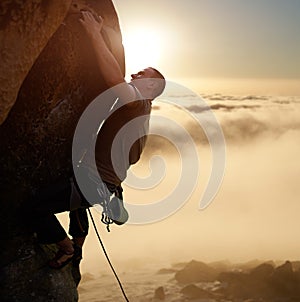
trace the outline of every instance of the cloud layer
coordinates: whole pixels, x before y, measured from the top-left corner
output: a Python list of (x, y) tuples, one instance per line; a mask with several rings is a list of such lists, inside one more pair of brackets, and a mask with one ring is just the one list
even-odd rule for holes
[[(195, 99), (193, 104), (184, 109), (193, 114), (196, 114), (200, 119), (205, 120), (206, 118), (205, 114), (208, 110), (212, 110), (216, 116), (223, 130), (227, 144), (238, 144), (250, 143), (258, 139), (270, 138), (277, 139), (282, 135), (288, 132), (300, 130), (300, 97), (290, 97), (250, 96), (229, 96), (217, 94), (218, 95), (207, 95), (203, 98), (207, 101), (207, 106), (199, 105)], [(178, 107), (164, 109), (164, 106), (160, 105), (155, 107), (154, 113), (164, 115), (167, 110), (171, 117), (187, 129), (197, 143), (203, 144), (207, 141), (204, 133), (193, 119), (184, 114)], [(170, 127), (169, 132), (169, 139), (173, 142), (183, 143), (185, 138), (176, 134)], [(161, 142), (157, 143), (153, 137), (149, 142), (149, 147), (158, 148)], [(166, 125), (153, 125), (153, 127), (164, 129), (164, 133)], [(210, 119), (205, 122), (210, 123)], [(180, 96), (174, 96), (176, 99)], [(187, 98), (191, 96), (183, 96)]]

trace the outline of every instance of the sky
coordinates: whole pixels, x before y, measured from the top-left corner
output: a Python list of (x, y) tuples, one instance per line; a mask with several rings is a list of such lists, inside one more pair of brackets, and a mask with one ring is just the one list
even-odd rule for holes
[(151, 64), (164, 72), (169, 79), (183, 81), (184, 84), (189, 84), (201, 92), (216, 89), (220, 92), (227, 91), (231, 88), (233, 92), (241, 93), (249, 91), (254, 92), (256, 87), (259, 92), (269, 94), (300, 95), (300, 2), (296, 0), (256, 0), (252, 1), (238, 0), (212, 1), (202, 0), (189, 0), (185, 1), (175, 0), (154, 1), (114, 0), (115, 6), (119, 15), (127, 58), (127, 69), (129, 73), (144, 65)]
[[(252, 259), (271, 260), (299, 260), (300, 238), (299, 214), (300, 210), (300, 163), (299, 159), (300, 149), (300, 0), (256, 0), (251, 1), (233, 0), (185, 0), (155, 0), (149, 1), (113, 0), (121, 23), (127, 62), (127, 76), (137, 68), (152, 65), (162, 71), (169, 81), (175, 81), (189, 90), (182, 95), (173, 93), (174, 103), (180, 99), (193, 101), (193, 105), (179, 106), (166, 104), (164, 95), (155, 104), (152, 114), (167, 117), (167, 121), (175, 121), (187, 130), (195, 143), (200, 164), (193, 165), (199, 172), (196, 186), (188, 200), (180, 210), (167, 218), (155, 223), (140, 225), (113, 226), (108, 234), (100, 221), (100, 213), (93, 211), (103, 240), (113, 261), (120, 270), (141, 267), (145, 261), (166, 261), (171, 263), (194, 259), (207, 262), (227, 259), (234, 262), (244, 262)], [(190, 159), (190, 152), (184, 149), (186, 138), (167, 124), (153, 123), (152, 127), (164, 134), (165, 140), (157, 136), (150, 136), (141, 160), (131, 169), (142, 178), (152, 173), (161, 173), (161, 164), (150, 162), (153, 155), (162, 156), (166, 167), (165, 179), (152, 191), (138, 190), (124, 184), (124, 199), (133, 203), (143, 204), (157, 200), (177, 186), (176, 178), (181, 177), (180, 160)], [(204, 211), (199, 211), (199, 199), (205, 190), (212, 168), (212, 151), (203, 130), (194, 120), (205, 116), (203, 100), (214, 114), (224, 134), (226, 151), (226, 167), (221, 187), (210, 205)], [(84, 252), (83, 271), (98, 272), (108, 269), (91, 226)], [(187, 177), (186, 181), (195, 182), (194, 178)]]

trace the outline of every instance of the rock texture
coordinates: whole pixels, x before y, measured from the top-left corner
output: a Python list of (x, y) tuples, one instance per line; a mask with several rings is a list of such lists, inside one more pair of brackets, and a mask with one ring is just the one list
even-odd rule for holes
[(161, 286), (162, 287), (158, 287), (155, 291), (154, 295), (154, 299), (163, 300), (165, 300), (165, 292), (163, 287)]
[(0, 127), (0, 155), (1, 242), (5, 248), (1, 248), (1, 301), (27, 301), (29, 296), (31, 301), (77, 301), (76, 283), (81, 276), (69, 266), (60, 271), (51, 271), (44, 265), (54, 251), (44, 250), (38, 246), (32, 234), (23, 220), (28, 198), (34, 190), (66, 178), (72, 173), (71, 156), (72, 138), (78, 119), (88, 104), (99, 94), (107, 88), (97, 67), (93, 50), (78, 20), (82, 8), (88, 8), (95, 13), (104, 17), (105, 23), (103, 34), (108, 45), (114, 54), (124, 72), (124, 56), (119, 25), (117, 15), (111, 0), (85, 0), (55, 1), (2, 1), (0, 5), (0, 44), (1, 62), (0, 113), (2, 125)]
[(181, 289), (181, 293), (191, 299), (207, 299), (214, 298), (214, 295), (211, 293), (205, 290), (200, 288), (193, 284), (190, 284)]
[(178, 287), (181, 287), (180, 292), (182, 295), (182, 301), (213, 301), (217, 302), (230, 301), (238, 302), (242, 301), (247, 302), (296, 302), (300, 301), (300, 268), (299, 261), (292, 262), (288, 261), (278, 266), (273, 261), (263, 262), (256, 260), (245, 263), (232, 264), (227, 261), (216, 262), (208, 264), (198, 261), (192, 260), (186, 264), (182, 269), (175, 273), (175, 278), (178, 283)]
[(193, 260), (187, 264), (182, 270), (178, 271), (175, 275), (175, 279), (180, 283), (185, 284), (195, 282), (207, 282), (216, 280), (218, 273), (215, 269), (202, 262), (201, 262)]
[(0, 50), (1, 58), (0, 81), (1, 82), (0, 89), (1, 100), (0, 107), (0, 124), (4, 121), (8, 113), (15, 101), (20, 87), (24, 79), (38, 56), (52, 35), (62, 22), (70, 5), (71, 0), (62, 1), (58, 0), (49, 1), (45, 0), (37, 1), (0, 1)]
[(248, 272), (225, 272), (220, 274), (218, 278), (219, 281), (227, 285), (222, 290), (222, 294), (229, 298), (244, 299), (264, 299), (267, 301), (300, 301), (300, 272), (293, 269), (291, 262), (287, 261), (282, 266), (275, 267), (267, 263), (262, 264)]

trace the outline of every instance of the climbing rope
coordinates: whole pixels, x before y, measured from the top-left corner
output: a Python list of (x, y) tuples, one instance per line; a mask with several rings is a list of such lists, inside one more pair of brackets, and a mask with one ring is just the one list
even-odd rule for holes
[(103, 243), (101, 239), (95, 223), (93, 217), (89, 208), (87, 209), (89, 214), (94, 228), (100, 244), (104, 253), (105, 256), (112, 270), (115, 277), (116, 278), (123, 295), (126, 301), (129, 302), (129, 300), (127, 297), (123, 287), (119, 278), (112, 264), (106, 251)]

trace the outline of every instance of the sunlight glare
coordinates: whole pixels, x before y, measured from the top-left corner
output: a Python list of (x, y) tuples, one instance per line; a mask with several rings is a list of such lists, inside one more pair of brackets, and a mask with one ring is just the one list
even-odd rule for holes
[(158, 65), (160, 55), (161, 51), (161, 40), (158, 32), (154, 30), (147, 28), (140, 28), (137, 30), (129, 31), (123, 34), (123, 43), (125, 51), (126, 65), (126, 72), (129, 76), (131, 73), (135, 73), (145, 68), (150, 66), (154, 67)]

